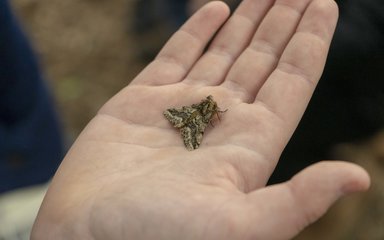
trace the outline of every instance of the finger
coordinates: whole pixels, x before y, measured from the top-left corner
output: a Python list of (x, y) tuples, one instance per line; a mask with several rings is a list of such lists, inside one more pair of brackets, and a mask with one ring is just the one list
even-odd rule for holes
[(248, 239), (290, 239), (296, 235), (307, 226), (321, 217), (336, 200), (344, 195), (356, 192), (367, 190), (370, 183), (369, 175), (361, 168), (353, 164), (342, 162), (323, 162), (311, 166), (299, 173), (286, 183), (272, 186), (250, 193), (247, 200), (250, 208), (245, 210), (251, 214), (250, 224), (257, 222), (264, 225), (251, 227), (250, 232), (254, 235)]
[(222, 82), (231, 66), (240, 54), (249, 43), (257, 27), (272, 4), (273, 0), (264, 0), (260, 1), (250, 0), (245, 0), (240, 4), (238, 8), (216, 36), (211, 45), (207, 51), (198, 62), (186, 78), (185, 82), (193, 84), (215, 85)]
[(288, 130), (286, 138), (290, 137), (306, 107), (323, 70), (327, 54), (338, 16), (338, 11), (336, 3), (332, 0), (314, 0), (309, 6), (297, 30), (284, 51), (276, 68), (261, 88), (256, 97), (255, 103), (260, 104), (272, 112), (285, 123)]
[(224, 3), (215, 1), (207, 4), (190, 18), (171, 38), (166, 44), (152, 63), (132, 82), (133, 84), (154, 85), (163, 85), (178, 82), (184, 78), (196, 61), (201, 55), (205, 47), (216, 32), (229, 16), (229, 9)]
[(239, 58), (231, 69), (222, 86), (239, 91), (241, 92), (245, 101), (253, 101), (256, 94), (260, 87), (274, 69), (282, 53), (288, 42), (294, 33), (301, 18), (311, 0), (302, 0), (298, 1), (286, 0), (277, 0), (264, 19), (260, 26), (257, 30), (249, 46)]

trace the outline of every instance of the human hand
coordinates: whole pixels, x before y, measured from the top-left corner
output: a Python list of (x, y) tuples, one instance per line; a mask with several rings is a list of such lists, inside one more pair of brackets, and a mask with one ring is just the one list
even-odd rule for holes
[[(197, 11), (199, 9), (209, 2), (213, 1), (211, 0), (188, 0), (187, 3), (187, 12), (190, 16), (191, 15)], [(224, 2), (231, 7), (235, 6), (236, 5), (242, 1), (240, 0), (223, 0), (223, 2)]]
[[(32, 239), (259, 239), (287, 239), (293, 237), (306, 226), (320, 217), (335, 200), (343, 195), (368, 188), (369, 178), (365, 171), (355, 165), (338, 162), (323, 162), (305, 169), (288, 182), (266, 187), (266, 183), (305, 109), (322, 71), (337, 19), (337, 6), (333, 0), (276, 0), (244, 0), (228, 22), (229, 9), (220, 2), (211, 2), (195, 14), (170, 40), (152, 63), (128, 86), (110, 100), (87, 126), (69, 151), (52, 182), (34, 225)], [(211, 94), (222, 109), (229, 109), (213, 127), (208, 127), (199, 149), (190, 152), (185, 149), (179, 133), (161, 114), (165, 109), (196, 103)], [(214, 39), (207, 51), (203, 51), (213, 36)]]

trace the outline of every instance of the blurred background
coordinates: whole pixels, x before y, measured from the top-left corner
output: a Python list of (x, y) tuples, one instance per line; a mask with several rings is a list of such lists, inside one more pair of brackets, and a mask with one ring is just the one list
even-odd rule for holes
[[(1, 85), (0, 125), (0, 240), (29, 239), (29, 232), (50, 179), (68, 148), (87, 123), (107, 100), (133, 79), (156, 54), (165, 41), (187, 18), (187, 17), (208, 0), (1, 0), (0, 7), (0, 79)], [(372, 187), (368, 193), (353, 196), (338, 202), (325, 217), (302, 233), (297, 239), (384, 239), (384, 75), (382, 68), (384, 61), (384, 5), (382, 0), (340, 0), (340, 19), (324, 74), (306, 113), (295, 134), (285, 151), (270, 184), (285, 181), (302, 168), (322, 159), (341, 159), (355, 162), (368, 170), (372, 178)], [(240, 0), (226, 0), (233, 10)], [(30, 42), (25, 41), (24, 32)]]

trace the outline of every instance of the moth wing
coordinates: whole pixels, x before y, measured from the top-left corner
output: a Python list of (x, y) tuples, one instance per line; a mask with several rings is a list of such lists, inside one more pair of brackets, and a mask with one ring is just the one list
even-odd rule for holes
[(196, 124), (196, 121), (192, 121), (190, 122), (180, 129), (181, 133), (184, 143), (185, 147), (190, 151), (197, 149), (200, 145), (202, 141), (203, 135), (205, 128), (208, 125), (204, 124)]
[(163, 112), (164, 115), (174, 127), (179, 128), (183, 127), (191, 116), (194, 110), (193, 108), (189, 107), (184, 107), (180, 109), (172, 108), (167, 110)]

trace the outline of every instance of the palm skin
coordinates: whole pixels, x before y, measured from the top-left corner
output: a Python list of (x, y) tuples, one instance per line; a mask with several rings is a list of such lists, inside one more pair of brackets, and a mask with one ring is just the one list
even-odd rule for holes
[[(367, 189), (370, 179), (362, 169), (351, 164), (336, 162), (324, 162), (308, 168), (286, 183), (265, 187), (281, 153), (303, 113), (322, 71), (337, 17), (337, 8), (333, 0), (244, 0), (232, 17), (224, 24), (229, 14), (226, 6), (219, 2), (210, 3), (194, 15), (170, 40), (154, 61), (128, 86), (106, 103), (81, 134), (67, 155), (54, 178), (41, 208), (32, 233), (32, 239), (289, 239), (310, 223), (320, 217), (333, 202), (343, 194)], [(172, 127), (162, 113), (165, 109), (197, 103), (208, 95), (212, 95), (221, 109), (228, 109), (214, 125), (207, 128), (200, 148), (190, 152), (185, 149), (179, 131)], [(208, 51), (203, 50), (214, 35)]]

